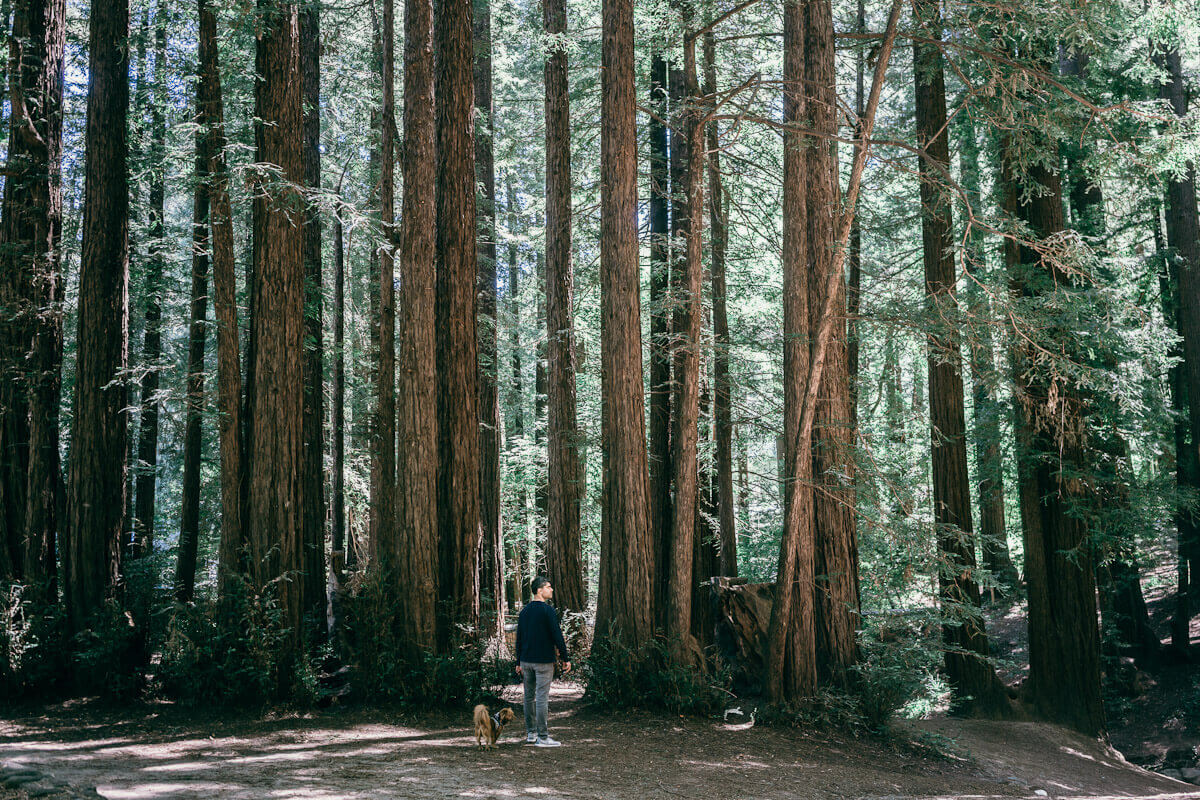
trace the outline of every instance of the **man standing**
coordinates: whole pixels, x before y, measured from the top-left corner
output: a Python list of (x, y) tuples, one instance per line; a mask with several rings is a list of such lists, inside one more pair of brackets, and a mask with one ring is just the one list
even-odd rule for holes
[(547, 578), (538, 575), (531, 583), (532, 599), (522, 610), (519, 616), (516, 635), (517, 673), (523, 676), (526, 743), (542, 747), (558, 747), (561, 743), (549, 737), (547, 720), (549, 691), (554, 674), (556, 648), (564, 663), (564, 674), (571, 669), (567, 647), (560, 628), (556, 612), (549, 604), (553, 594), (553, 586)]

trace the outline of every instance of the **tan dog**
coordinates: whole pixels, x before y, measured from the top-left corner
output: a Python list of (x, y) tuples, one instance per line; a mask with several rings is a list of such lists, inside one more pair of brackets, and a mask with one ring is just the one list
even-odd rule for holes
[(496, 742), (504, 727), (515, 718), (515, 713), (510, 707), (504, 707), (492, 716), (485, 705), (480, 704), (475, 706), (473, 712), (474, 730), (478, 746), (490, 749), (495, 746)]

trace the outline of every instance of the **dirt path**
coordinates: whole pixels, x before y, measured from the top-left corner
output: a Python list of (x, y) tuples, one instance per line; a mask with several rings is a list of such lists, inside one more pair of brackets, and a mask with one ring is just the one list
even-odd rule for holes
[(273, 719), (229, 719), (152, 706), (119, 712), (66, 703), (40, 714), (0, 721), (0, 760), (11, 766), (33, 767), (68, 782), (76, 795), (91, 786), (109, 800), (309, 798), (313, 800), (395, 798), (562, 798), (566, 800), (653, 800), (673, 798), (771, 800), (778, 798), (1054, 797), (1200, 797), (1193, 787), (1143, 772), (1112, 757), (1098, 758), (1099, 744), (1062, 738), (1059, 731), (1042, 727), (953, 723), (939, 732), (959, 739), (949, 747), (962, 755), (948, 760), (917, 756), (881, 742), (641, 713), (595, 715), (580, 707), (578, 686), (556, 687), (551, 706), (553, 733), (565, 743), (558, 750), (527, 747), (522, 743), (520, 718), (492, 753), (475, 750), (467, 714), (406, 717), (357, 710)]

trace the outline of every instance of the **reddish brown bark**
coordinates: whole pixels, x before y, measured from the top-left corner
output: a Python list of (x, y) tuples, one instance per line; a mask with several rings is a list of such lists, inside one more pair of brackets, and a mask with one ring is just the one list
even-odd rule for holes
[(218, 596), (225, 597), (231, 589), (231, 582), (245, 571), (242, 492), (244, 484), (244, 456), (242, 448), (240, 349), (231, 205), (228, 188), (229, 177), (226, 165), (222, 94), (215, 14), (207, 0), (198, 0), (200, 77), (198, 95), (205, 126), (203, 130), (208, 164), (210, 211), (209, 220), (215, 315), (217, 323), (218, 432), (221, 467), (221, 529), (218, 559)]
[(379, 112), (380, 146), (376, 159), (380, 167), (379, 199), (382, 240), (380, 244), (377, 279), (378, 299), (376, 402), (372, 443), (371, 496), (371, 568), (389, 588), (395, 585), (401, 548), (395, 514), (396, 492), (396, 431), (395, 284), (393, 243), (394, 227), (394, 3), (390, 0), (383, 0), (382, 31), (378, 44), (378, 54), (382, 87), (382, 105)]
[(648, 641), (652, 633), (650, 565), (653, 553), (649, 527), (648, 487), (642, 371), (637, 226), (637, 170), (636, 155), (633, 3), (629, 0), (604, 0), (602, 8), (601, 145), (601, 320), (603, 476), (601, 554), (596, 635), (636, 648)]
[(441, 567), (439, 593), (442, 605), (438, 629), (439, 647), (446, 648), (458, 636), (456, 625), (477, 626), (479, 615), (479, 438), (476, 269), (476, 199), (475, 195), (472, 0), (444, 0), (436, 6), (437, 78), (437, 273), (438, 437), (438, 523)]
[(117, 589), (120, 571), (120, 548), (126, 492), (127, 387), (123, 377), (128, 355), (128, 179), (127, 169), (128, 55), (125, 45), (128, 27), (128, 5), (123, 0), (94, 7), (89, 18), (89, 81), (85, 143), (86, 167), (75, 396), (67, 497), (67, 535), (63, 550), (64, 596), (69, 626), (78, 631)]
[[(1183, 340), (1182, 390), (1186, 393), (1189, 425), (1191, 430), (1190, 453), (1182, 461), (1184, 481), (1197, 479), (1196, 463), (1200, 463), (1200, 383), (1200, 218), (1197, 211), (1195, 167), (1189, 161), (1183, 175), (1170, 177), (1166, 182), (1166, 220), (1167, 242), (1178, 260), (1175, 325)], [(1174, 629), (1187, 632), (1200, 601), (1200, 530), (1193, 519), (1185, 520), (1179, 531), (1179, 581)], [(1169, 101), (1176, 116), (1183, 117), (1188, 114), (1188, 92), (1184, 82), (1180, 52), (1157, 45), (1155, 61), (1167, 74), (1168, 80), (1160, 86), (1160, 97)], [(1178, 635), (1181, 642), (1187, 635)]]
[[(967, 458), (965, 411), (960, 342), (951, 194), (944, 182), (950, 165), (944, 77), (941, 54), (936, 45), (914, 42), (914, 73), (917, 137), (923, 156), (919, 163), (922, 231), (926, 300), (934, 328), (928, 339), (929, 408), (931, 432), (934, 518), (936, 529), (939, 592), (948, 620), (943, 622), (944, 664), (958, 706), (989, 715), (1005, 713), (1009, 708), (1005, 690), (988, 660), (988, 641), (978, 609), (980, 598), (976, 572)], [(935, 7), (923, 3), (917, 7), (923, 28), (932, 39), (941, 37), (941, 24)]]
[[(305, 327), (303, 420), (302, 427), (304, 454), (302, 481), (303, 513), (304, 614), (323, 618), (325, 610), (325, 557), (324, 382), (324, 350), (321, 247), (322, 231), (320, 210), (314, 198), (310, 198), (303, 226), (302, 256), (304, 265), (304, 311)], [(304, 186), (311, 192), (319, 192), (321, 187), (320, 142), (320, 3), (312, 2), (303, 5), (299, 13), (299, 25), (302, 90), (302, 124), (304, 171)]]
[[(735, 577), (738, 573), (737, 546), (733, 485), (730, 356), (731, 342), (728, 323), (726, 277), (726, 253), (728, 238), (727, 202), (723, 192), (717, 121), (710, 121), (707, 126), (706, 146), (708, 154), (711, 266), (712, 318), (714, 343), (713, 352), (713, 412), (715, 481), (714, 503), (720, 541), (720, 575)], [(704, 33), (705, 75), (704, 95), (712, 97), (716, 90), (716, 51), (715, 36), (711, 30)]]
[(406, 636), (413, 645), (431, 650), (436, 644), (435, 602), (438, 571), (438, 419), (435, 328), (435, 205), (428, 189), (435, 183), (435, 147), (433, 21), (433, 0), (408, 0), (405, 4), (404, 67), (404, 124), (402, 221), (400, 249), (400, 267), (403, 290), (400, 294), (398, 461), (399, 487), (397, 518), (404, 537), (404, 587)]
[(253, 420), (246, 463), (248, 476), (247, 531), (249, 570), (253, 586), (260, 591), (285, 574), (291, 578), (277, 583), (283, 622), (290, 630), (293, 647), (301, 643), (304, 600), (303, 496), (304, 290), (303, 235), (304, 199), (296, 188), (304, 183), (298, 6), (273, 0), (260, 0), (255, 108), (257, 161), (279, 170), (278, 179), (265, 175), (254, 202), (254, 266), (249, 347), (253, 355), (249, 412)]
[(135, 559), (152, 551), (153, 545), (158, 446), (159, 418), (161, 406), (159, 391), (162, 349), (162, 309), (160, 296), (165, 265), (165, 160), (167, 75), (166, 68), (166, 10), (160, 2), (155, 12), (154, 98), (151, 104), (150, 186), (149, 193), (149, 241), (147, 247), (145, 286), (145, 320), (140, 389), (140, 425), (136, 450), (134, 514), (132, 523), (133, 539), (129, 555)]
[(479, 314), (477, 321), (477, 340), (479, 344), (479, 392), (480, 510), (482, 546), (480, 556), (481, 597), (490, 627), (489, 635), (502, 635), (502, 611), (504, 598), (503, 569), (503, 548), (501, 536), (499, 442), (500, 434), (497, 349), (496, 228), (494, 145), (495, 123), (492, 96), (491, 23), (490, 0), (474, 0), (474, 34), (476, 54), (474, 69), (475, 106), (477, 110), (475, 145), (477, 179), (481, 192), (481, 209), (482, 222), (477, 255)]
[(685, 98), (683, 109), (677, 120), (686, 139), (686, 165), (682, 172), (683, 218), (678, 220), (678, 228), (684, 240), (683, 259), (676, 262), (680, 278), (676, 287), (674, 359), (673, 367), (675, 394), (672, 440), (672, 470), (675, 498), (672, 520), (670, 565), (668, 589), (668, 634), (681, 640), (685, 648), (694, 650), (697, 644), (691, 640), (692, 591), (695, 578), (695, 537), (697, 525), (698, 473), (697, 445), (698, 441), (703, 268), (702, 251), (705, 164), (704, 155), (704, 128), (699, 103), (694, 36), (687, 35), (685, 40), (683, 73)]
[[(1078, 388), (1060, 377), (1048, 376), (1035, 367), (1030, 343), (1019, 339), (1014, 354), (1019, 497), (1024, 534), (1025, 572), (1028, 596), (1030, 674), (1024, 689), (1034, 708), (1046, 718), (1092, 735), (1102, 733), (1105, 725), (1100, 686), (1099, 647), (1093, 555), (1086, 523), (1076, 512), (1084, 499), (1085, 488), (1079, 480), (1066, 477), (1084, 468), (1084, 454), (1087, 445), (1082, 401)], [(1002, 181), (1007, 207), (1028, 225), (1036, 242), (1060, 234), (1064, 224), (1060, 176), (1037, 164), (1018, 177), (1005, 142)], [(1071, 279), (1049, 258), (1030, 246), (1008, 247), (1011, 291), (1027, 298), (1038, 292), (1023, 278), (1024, 270), (1044, 271), (1065, 291)]]
[[(580, 508), (581, 477), (576, 420), (575, 355), (573, 324), (573, 300), (569, 92), (567, 52), (560, 46), (548, 51), (545, 66), (546, 170), (546, 270), (547, 380), (548, 508), (546, 559), (548, 576), (555, 586), (556, 607), (562, 610), (584, 611), (587, 603), (583, 577)], [(544, 26), (548, 37), (566, 37), (566, 0), (544, 1)]]
[(650, 306), (648, 448), (650, 521), (654, 551), (653, 579), (656, 622), (660, 627), (665, 624), (667, 580), (664, 573), (671, 520), (671, 484), (670, 421), (671, 417), (670, 302), (670, 179), (667, 122), (670, 113), (667, 86), (669, 78), (667, 63), (661, 52), (651, 57), (649, 106), (653, 111), (647, 122), (649, 142), (649, 302)]
[(10, 106), (8, 152), (0, 228), (0, 299), (6, 310), (0, 328), (0, 355), (4, 360), (0, 383), (0, 534), (0, 580), (22, 577), (28, 585), (53, 591), (62, 488), (59, 465), (59, 408), (61, 392), (62, 333), (60, 244), (62, 223), (61, 165), (62, 145), (62, 89), (65, 37), (65, 4), (59, 0), (26, 0), (15, 4), (9, 47), (8, 99)]
[[(815, 409), (813, 436), (813, 504), (816, 533), (814, 560), (817, 577), (816, 632), (819, 669), (837, 681), (843, 681), (856, 658), (855, 632), (858, 624), (858, 566), (854, 487), (854, 466), (846, 337), (846, 287), (840, 265), (834, 262), (837, 222), (841, 222), (835, 145), (827, 144), (837, 133), (837, 108), (832, 11), (829, 0), (811, 0), (805, 3), (805, 82), (810, 93), (808, 111), (811, 127), (823, 139), (806, 149), (808, 243), (810, 330), (818, 330), (830, 291), (832, 323)], [(836, 280), (826, 278), (836, 272)]]
[(203, 99), (199, 82), (197, 88), (195, 187), (193, 194), (192, 248), (192, 279), (189, 324), (189, 337), (183, 479), (177, 561), (173, 585), (176, 598), (184, 603), (193, 600), (199, 535), (201, 446), (205, 380), (204, 356), (207, 327), (209, 251), (209, 215), (208, 158)]
[[(800, 421), (805, 379), (810, 372), (807, 254), (807, 199), (805, 191), (805, 138), (791, 126), (784, 133), (783, 217), (784, 411), (785, 465), (784, 524), (777, 570), (775, 602), (772, 607), (766, 674), (767, 690), (774, 701), (786, 701), (810, 695), (817, 688), (814, 613), (814, 541), (811, 480), (811, 439), (801, 435)], [(783, 124), (800, 127), (808, 114), (804, 83), (805, 31), (804, 5), (798, 0), (792, 0), (784, 5), (783, 52), (784, 59)]]

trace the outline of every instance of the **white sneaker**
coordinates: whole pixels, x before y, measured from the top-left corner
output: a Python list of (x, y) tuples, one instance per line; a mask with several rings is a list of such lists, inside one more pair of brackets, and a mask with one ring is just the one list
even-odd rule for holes
[(548, 736), (544, 737), (539, 737), (536, 741), (535, 746), (540, 747), (557, 747), (562, 746), (560, 742), (553, 739)]
[(525, 741), (526, 744), (533, 744), (537, 742), (537, 737), (536, 733), (527, 733)]

